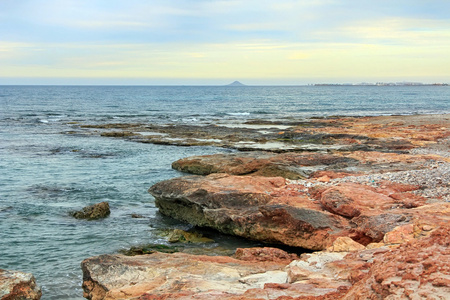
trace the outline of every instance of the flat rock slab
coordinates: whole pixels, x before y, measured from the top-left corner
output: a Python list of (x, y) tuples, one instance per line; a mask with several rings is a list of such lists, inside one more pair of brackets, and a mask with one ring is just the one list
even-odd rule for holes
[(213, 228), (221, 232), (270, 243), (275, 243), (317, 250), (326, 249), (337, 237), (349, 234), (350, 224), (345, 218), (328, 212), (321, 207), (320, 203), (311, 200), (301, 193), (287, 189), (285, 179), (278, 177), (263, 177), (233, 176), (225, 174), (215, 174), (204, 177), (200, 176), (188, 176), (169, 180), (157, 183), (148, 190), (156, 198), (156, 204), (161, 213), (197, 226)]
[(242, 258), (199, 256), (181, 253), (171, 254), (157, 253), (146, 255), (129, 257), (121, 255), (104, 255), (87, 259), (82, 262), (84, 297), (93, 300), (131, 299), (148, 300), (199, 299), (206, 300), (295, 299), (299, 300), (324, 299), (448, 299), (450, 295), (450, 254), (449, 250), (450, 236), (448, 226), (443, 226), (433, 231), (429, 236), (411, 240), (397, 247), (382, 247), (370, 249), (360, 248), (350, 252), (318, 252), (302, 255), (299, 259), (274, 248), (260, 248), (240, 249), (236, 250), (236, 257)]
[(241, 294), (252, 288), (261, 288), (267, 282), (285, 283), (288, 275), (282, 270), (287, 262), (266, 262), (258, 264), (251, 262), (238, 260), (230, 257), (198, 256), (181, 253), (169, 254), (157, 252), (153, 254), (132, 257), (121, 255), (104, 255), (87, 259), (82, 262), (84, 297), (94, 300), (107, 299), (133, 299), (142, 295), (145, 300), (145, 295), (184, 294), (190, 295), (194, 294)]
[[(424, 198), (410, 193), (419, 186), (382, 181), (381, 187), (374, 187), (362, 184), (350, 183), (341, 183), (337, 185), (324, 184), (308, 188), (298, 184), (293, 184), (281, 177), (237, 176), (225, 174), (212, 174), (207, 176), (188, 176), (162, 181), (151, 187), (149, 191), (155, 198), (155, 202), (161, 213), (196, 226), (212, 228), (224, 233), (260, 241), (317, 250), (327, 249), (339, 237), (349, 237), (364, 245), (374, 242), (382, 242), (386, 234), (398, 227), (409, 225), (419, 227), (413, 234), (419, 234), (422, 224), (434, 228), (448, 221), (450, 203), (442, 202), (428, 204)], [(388, 241), (399, 240), (389, 236)]]
[(359, 161), (353, 158), (349, 158), (338, 155), (319, 153), (304, 152), (296, 153), (286, 153), (278, 154), (270, 152), (253, 151), (251, 152), (246, 152), (226, 154), (219, 154), (190, 157), (178, 160), (172, 164), (172, 168), (184, 172), (199, 175), (206, 175), (214, 173), (225, 173), (233, 175), (248, 175), (274, 177), (279, 176), (290, 179), (308, 178), (312, 173), (320, 170), (333, 169), (344, 169), (356, 166)]
[(41, 298), (42, 293), (40, 287), (37, 286), (34, 276), (31, 274), (18, 271), (6, 270), (0, 269), (0, 300), (36, 300)]
[(379, 117), (339, 117), (324, 119), (313, 119), (296, 122), (289, 120), (281, 120), (274, 122), (255, 120), (240, 124), (211, 124), (198, 125), (176, 124), (157, 125), (153, 124), (118, 124), (82, 125), (74, 124), (75, 130), (81, 130), (89, 134), (97, 134), (107, 137), (123, 138), (137, 142), (186, 146), (208, 145), (245, 150), (257, 150), (278, 152), (301, 151), (341, 151), (345, 150), (354, 151), (358, 150), (369, 151), (378, 150), (385, 151), (406, 151), (416, 147), (433, 143), (437, 140), (450, 136), (450, 119), (448, 114), (444, 115), (383, 116)]

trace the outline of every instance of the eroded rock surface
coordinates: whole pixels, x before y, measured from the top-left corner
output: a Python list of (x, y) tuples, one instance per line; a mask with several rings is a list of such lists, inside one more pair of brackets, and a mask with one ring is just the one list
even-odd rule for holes
[(82, 262), (85, 296), (91, 300), (114, 299), (211, 299), (247, 300), (254, 299), (295, 299), (300, 300), (315, 299), (447, 299), (450, 295), (450, 269), (449, 234), (448, 227), (442, 227), (433, 231), (428, 237), (416, 238), (397, 247), (389, 247), (385, 246), (369, 249), (357, 247), (349, 252), (317, 252), (303, 255), (299, 258), (278, 249), (262, 248), (237, 249), (236, 258), (199, 256), (181, 253), (171, 254), (156, 253), (149, 255), (130, 257), (118, 255), (106, 255), (90, 258)]
[(319, 170), (330, 169), (344, 169), (355, 166), (358, 162), (356, 159), (335, 155), (320, 153), (300, 152), (302, 153), (285, 153), (279, 154), (268, 152), (253, 151), (251, 152), (207, 155), (190, 157), (178, 160), (172, 164), (173, 168), (180, 171), (200, 175), (207, 175), (213, 173), (225, 173), (233, 175), (248, 175), (274, 177), (279, 176), (290, 179), (299, 179), (309, 177), (311, 173)]
[(42, 293), (40, 287), (36, 283), (34, 276), (32, 274), (16, 271), (6, 270), (0, 269), (0, 300), (36, 300), (41, 298)]
[(304, 194), (296, 191), (287, 189), (286, 182), (283, 178), (236, 176), (224, 174), (214, 174), (206, 177), (200, 176), (188, 176), (169, 180), (158, 183), (150, 188), (149, 192), (155, 197), (157, 206), (162, 213), (197, 226), (213, 228), (221, 232), (270, 243), (277, 243), (317, 250), (324, 249), (332, 244), (335, 238), (349, 234), (350, 224), (345, 218), (328, 212), (321, 207), (320, 203), (312, 201)]
[[(442, 202), (428, 204), (424, 198), (409, 193), (418, 186), (381, 181), (382, 188), (353, 183), (323, 184), (309, 188), (298, 184), (293, 184), (280, 177), (236, 176), (224, 174), (214, 174), (207, 176), (188, 176), (176, 178), (158, 183), (148, 190), (155, 197), (157, 206), (161, 213), (197, 226), (213, 228), (222, 232), (269, 243), (276, 243), (316, 250), (322, 250), (330, 247), (336, 238), (346, 236), (364, 245), (375, 242), (381, 242), (386, 234), (401, 226), (408, 225), (414, 226), (422, 222), (434, 227), (446, 222), (450, 215), (448, 211), (450, 203)], [(427, 217), (430, 213), (434, 218)]]

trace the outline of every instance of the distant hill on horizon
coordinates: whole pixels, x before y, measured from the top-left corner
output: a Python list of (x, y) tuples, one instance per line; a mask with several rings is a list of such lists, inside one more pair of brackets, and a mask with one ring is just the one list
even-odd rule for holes
[(235, 81), (231, 83), (225, 86), (245, 86), (245, 85), (238, 81)]

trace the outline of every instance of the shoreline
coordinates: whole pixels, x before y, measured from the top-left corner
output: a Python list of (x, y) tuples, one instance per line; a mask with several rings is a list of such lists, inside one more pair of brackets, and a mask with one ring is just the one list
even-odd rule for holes
[[(246, 142), (296, 144), (295, 150), (260, 152), (260, 148), (240, 148), (233, 144), (227, 144), (222, 140), (222, 146), (244, 151), (212, 155), (188, 157), (175, 162), (172, 167), (180, 171), (195, 174), (171, 179), (156, 184), (149, 189), (161, 213), (196, 226), (213, 228), (220, 232), (262, 241), (307, 248), (316, 251), (296, 258), (276, 248), (260, 248), (240, 249), (231, 257), (207, 257), (199, 255), (154, 253), (130, 258), (118, 255), (103, 256), (86, 259), (83, 263), (85, 296), (94, 299), (115, 298), (166, 299), (257, 299), (264, 294), (270, 298), (309, 299), (312, 295), (318, 299), (350, 299), (356, 295), (370, 298), (397, 294), (410, 285), (410, 294), (434, 297), (450, 292), (450, 284), (433, 282), (434, 278), (450, 275), (445, 269), (445, 262), (448, 256), (440, 245), (449, 238), (450, 200), (450, 147), (450, 114), (439, 114), (439, 118), (429, 115), (361, 117), (342, 117), (314, 120), (297, 124), (290, 130), (277, 128), (269, 133), (256, 129), (245, 128)], [(188, 136), (183, 146), (197, 145), (195, 139), (208, 134), (219, 140), (218, 133), (234, 138), (240, 132), (234, 128), (220, 129), (210, 126), (180, 126), (173, 130), (157, 128), (172, 137)], [(433, 250), (440, 259), (416, 261), (414, 268), (424, 268), (423, 264), (433, 265), (435, 272), (421, 277), (405, 277), (404, 265), (409, 263), (402, 258), (424, 252), (424, 246)], [(143, 127), (135, 124), (130, 126), (109, 125), (100, 129), (113, 129), (114, 134), (99, 134), (104, 136), (129, 139), (138, 142), (163, 143), (157, 139), (144, 141), (136, 137), (131, 129)], [(134, 263), (157, 277), (148, 276), (131, 285), (117, 279), (135, 277)], [(382, 293), (372, 283), (375, 272), (387, 282), (399, 277), (398, 283)], [(222, 272), (220, 277), (204, 272), (200, 273), (190, 262)], [(389, 265), (395, 266), (395, 272), (380, 272)], [(229, 275), (230, 269), (240, 270), (241, 276)], [(249, 253), (244, 261), (239, 254), (243, 251)], [(173, 268), (180, 270), (177, 274), (166, 273)], [(118, 130), (131, 132), (126, 137)], [(183, 282), (183, 288), (178, 288), (176, 282)], [(159, 275), (166, 278), (161, 286)], [(322, 267), (314, 267), (319, 261)], [(153, 267), (160, 263), (165, 267)], [(118, 272), (109, 272), (114, 267)]]
[[(306, 291), (299, 288), (300, 284), (314, 286), (314, 296), (327, 298), (341, 290), (334, 299), (341, 299), (356, 283), (370, 279), (364, 277), (355, 282), (349, 277), (341, 278), (340, 283), (330, 280), (322, 284), (314, 283), (315, 278), (331, 275), (328, 268), (336, 267), (327, 263), (325, 269), (306, 274), (304, 262), (312, 263), (323, 256), (337, 264), (353, 265), (359, 261), (353, 256), (368, 255), (368, 261), (376, 257), (388, 257), (404, 246), (413, 249), (425, 239), (431, 246), (437, 239), (436, 234), (444, 235), (442, 220), (448, 218), (449, 186), (445, 186), (449, 175), (449, 126), (450, 114), (426, 114), (361, 117), (333, 117), (299, 121), (285, 120), (290, 126), (270, 123), (255, 125), (259, 120), (250, 120), (249, 128), (208, 125), (174, 125), (164, 126), (141, 123), (91, 125), (87, 124), (69, 124), (73, 130), (64, 134), (81, 134), (123, 139), (133, 142), (163, 144), (181, 146), (213, 146), (230, 148), (230, 155), (213, 157), (217, 162), (208, 161), (198, 157), (181, 159), (187, 166), (196, 160), (194, 166), (185, 170), (201, 170), (203, 165), (210, 169), (218, 168), (213, 173), (229, 173), (231, 186), (246, 178), (253, 178), (254, 182), (264, 182), (261, 178), (284, 177), (285, 182), (276, 187), (268, 186), (271, 196), (263, 201), (274, 201), (273, 196), (281, 201), (277, 205), (297, 205), (298, 199), (307, 196), (313, 203), (320, 203), (325, 188), (352, 187), (347, 184), (358, 184), (367, 193), (389, 190), (389, 196), (399, 208), (413, 214), (413, 223), (402, 221), (385, 232), (367, 228), (374, 231), (372, 239), (383, 244), (369, 246), (362, 238), (352, 236), (351, 241), (358, 243), (343, 247), (344, 252), (334, 251), (340, 247), (341, 237), (328, 239), (330, 243), (320, 247), (332, 247), (310, 254), (305, 254), (292, 260), (289, 253), (276, 252), (273, 247), (266, 249), (255, 248), (247, 258), (250, 263), (245, 264), (254, 271), (242, 271), (260, 275), (256, 278), (247, 276), (235, 278), (237, 282), (246, 282), (237, 289), (235, 294), (214, 290), (214, 284), (198, 293), (189, 288), (189, 279), (195, 272), (184, 264), (171, 265), (177, 256), (154, 254), (147, 254), (169, 268), (184, 268), (184, 275), (172, 274), (170, 279), (180, 278), (186, 285), (185, 294), (181, 295), (175, 289), (157, 290), (146, 289), (144, 293), (169, 299), (195, 299), (202, 296), (206, 299), (226, 299), (234, 297), (241, 299), (253, 299), (259, 293), (284, 294), (299, 300)], [(117, 280), (124, 274), (109, 274), (111, 282), (102, 284), (106, 287), (105, 294), (113, 295), (115, 289), (125, 289), (132, 293), (139, 293), (137, 287), (147, 286), (161, 282), (155, 279), (139, 281), (130, 286), (120, 285)], [(211, 264), (203, 267), (213, 269), (219, 266), (242, 265), (243, 258), (210, 258), (186, 253), (180, 256), (185, 260), (199, 260), (198, 265), (209, 259)], [(116, 261), (113, 267), (126, 267), (122, 255), (101, 256)], [(104, 261), (91, 258), (85, 260), (94, 268), (106, 266)], [(86, 268), (85, 282), (99, 275)], [(223, 190), (208, 191), (200, 180), (200, 188), (213, 195)], [(361, 272), (366, 274), (366, 270), (351, 267), (352, 272)], [(198, 276), (205, 286), (210, 278)], [(128, 261), (132, 264), (141, 259), (131, 257)], [(255, 289), (255, 294), (251, 296), (246, 288)], [(218, 182), (212, 173), (211, 183)], [(262, 270), (262, 265), (270, 265), (269, 269)], [(270, 281), (276, 273), (279, 277), (274, 281)], [(85, 291), (92, 292), (86, 282)], [(202, 181), (209, 177), (203, 172)], [(437, 216), (435, 220), (429, 218), (430, 214)], [(99, 277), (94, 281), (101, 283), (103, 279)], [(285, 145), (285, 149), (279, 150), (279, 145)], [(439, 268), (439, 262), (430, 262)], [(130, 267), (132, 277), (136, 270)], [(303, 273), (297, 274), (299, 265)], [(302, 178), (289, 179), (290, 175)], [(140, 294), (142, 298), (153, 297)], [(285, 258), (273, 264), (280, 257)], [(384, 234), (379, 241), (380, 232)], [(91, 288), (99, 287), (95, 283)], [(149, 272), (155, 271), (151, 266)]]

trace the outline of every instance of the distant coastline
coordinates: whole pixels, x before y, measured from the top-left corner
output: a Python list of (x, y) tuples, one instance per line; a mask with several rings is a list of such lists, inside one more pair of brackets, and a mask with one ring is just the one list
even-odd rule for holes
[(351, 83), (345, 83), (341, 84), (335, 83), (328, 83), (312, 84), (310, 85), (317, 86), (447, 86), (450, 84), (444, 83), (435, 83), (429, 84), (417, 82), (377, 82), (375, 83), (359, 83), (355, 84)]

